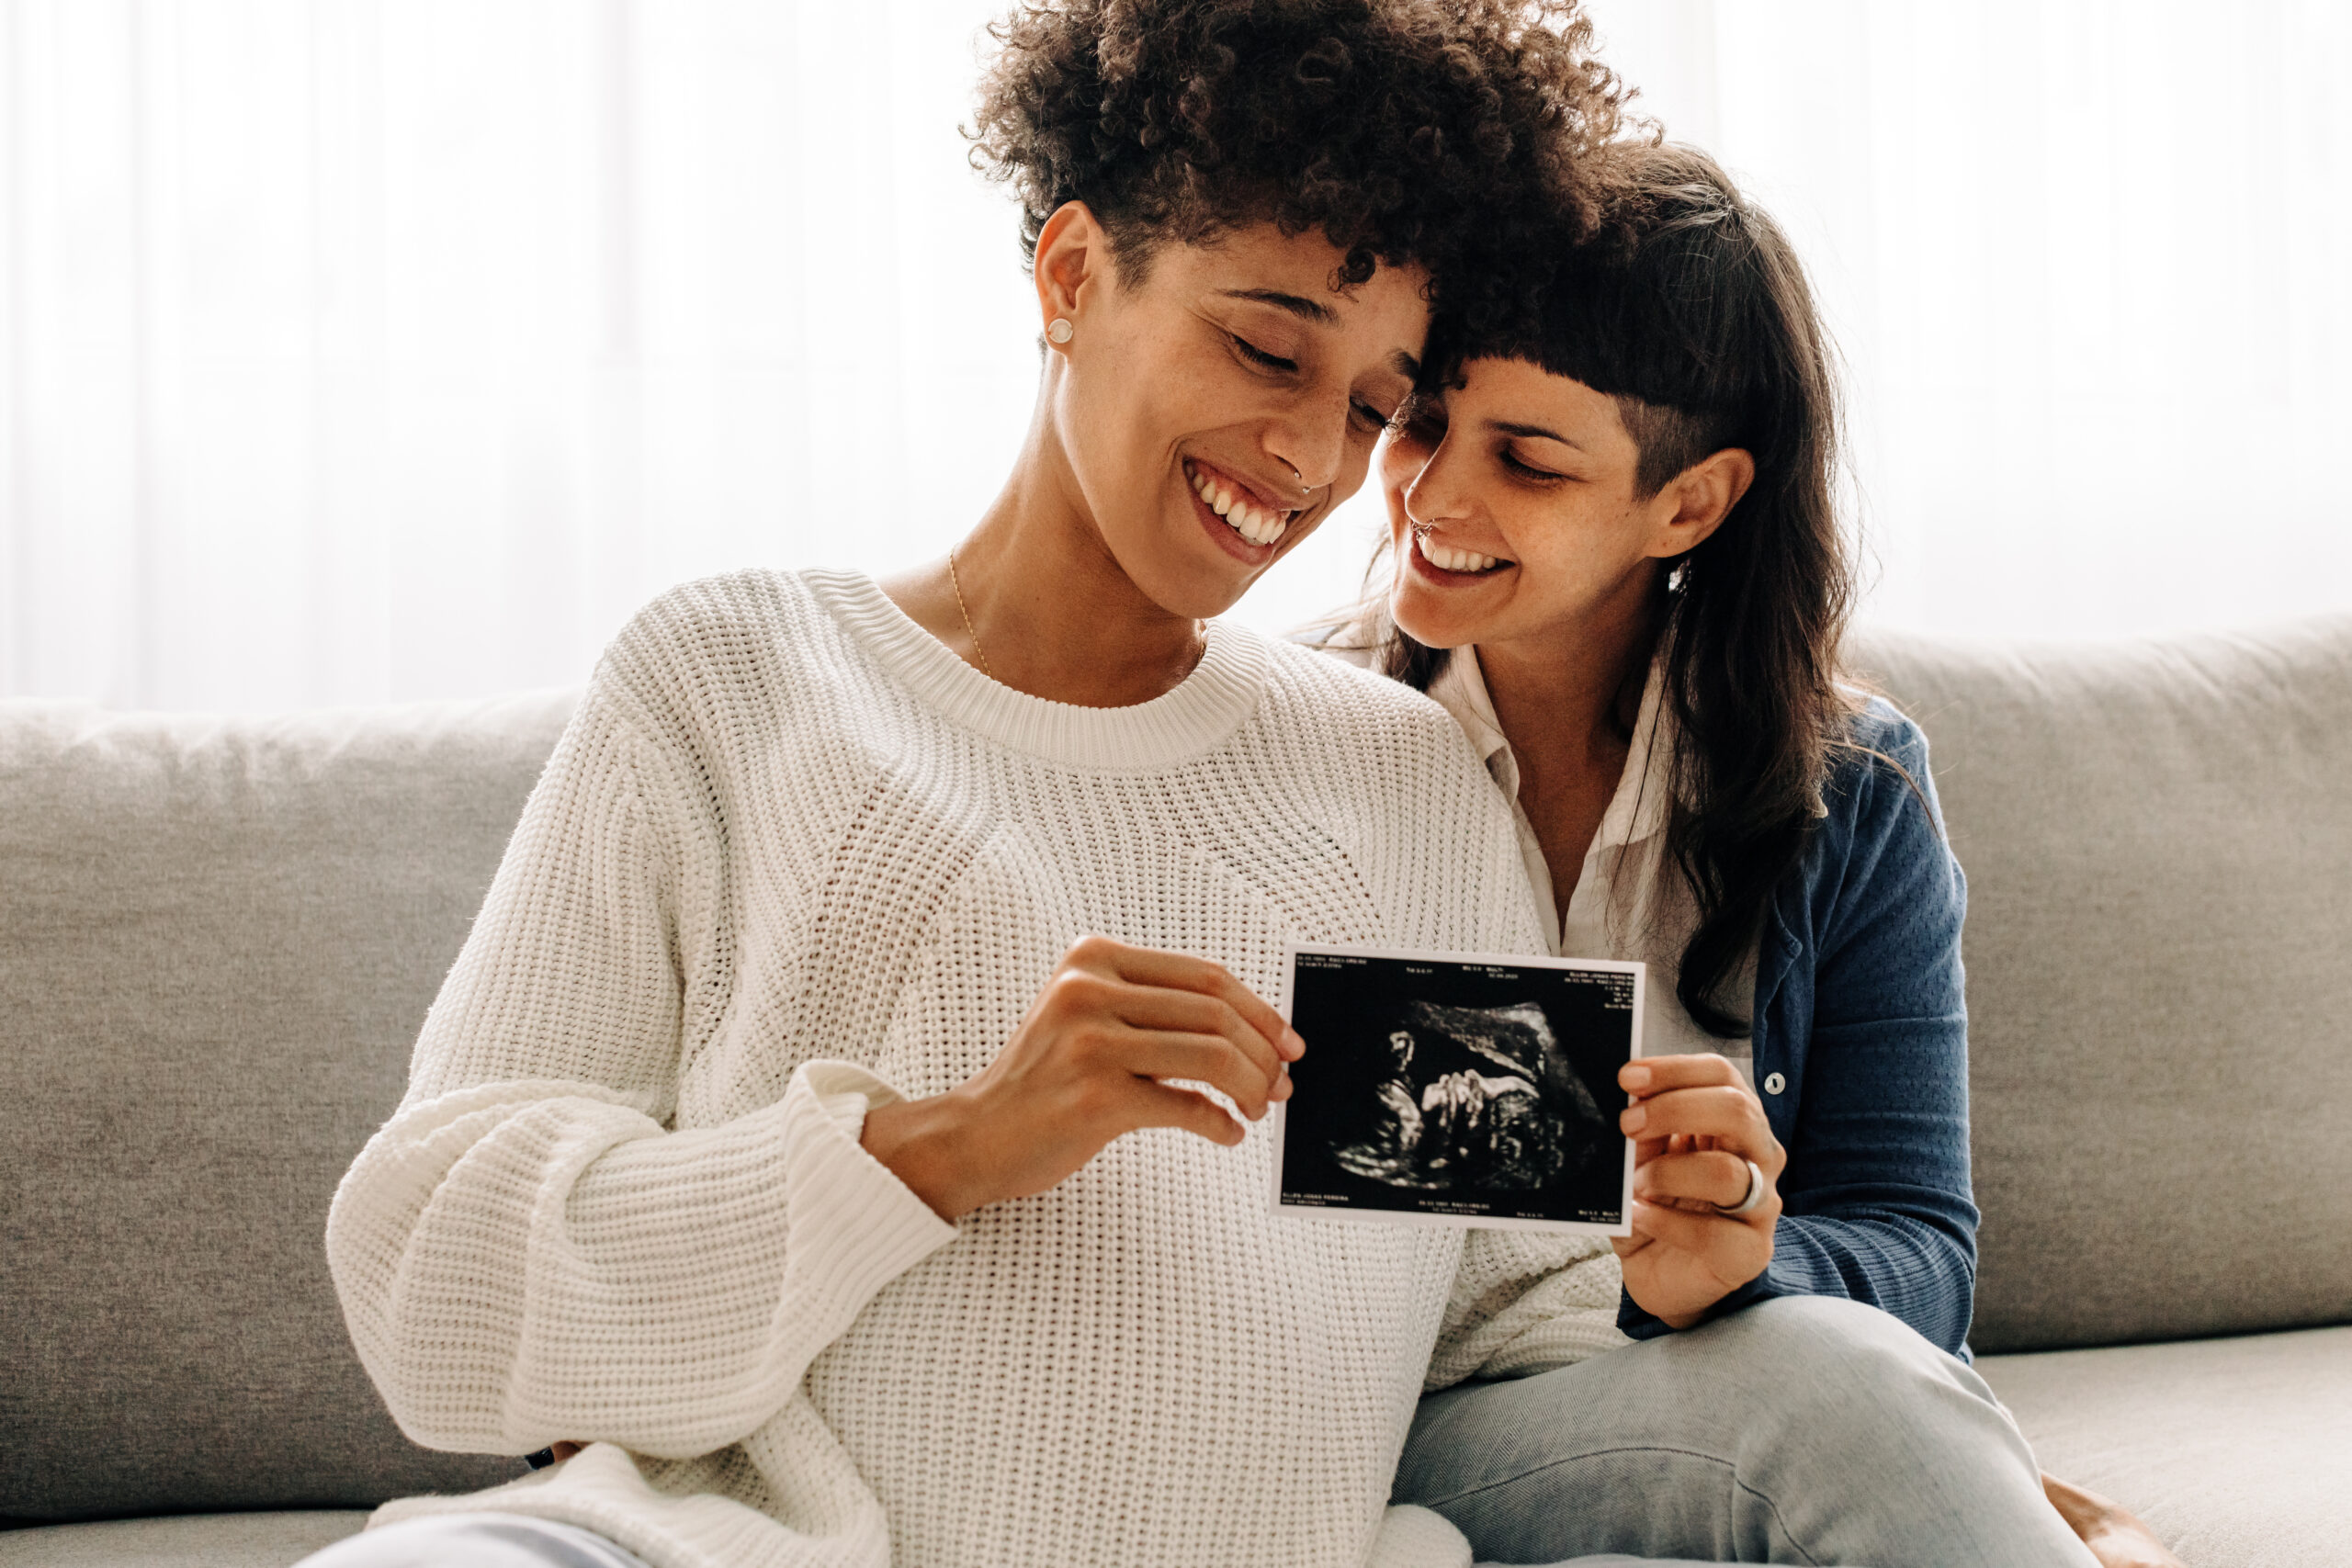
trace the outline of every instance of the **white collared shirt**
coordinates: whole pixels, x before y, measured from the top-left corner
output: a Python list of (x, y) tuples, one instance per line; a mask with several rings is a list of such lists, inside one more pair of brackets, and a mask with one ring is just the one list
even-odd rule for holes
[[(1521, 780), (1515, 754), (1498, 723), (1474, 647), (1456, 649), (1432, 682), (1427, 694), (1452, 714), (1512, 807), (1523, 862), (1555, 954), (1645, 963), (1644, 1055), (1713, 1052), (1727, 1056), (1751, 1077), (1750, 1042), (1710, 1035), (1690, 1017), (1677, 997), (1680, 955), (1697, 922), (1697, 909), (1686, 881), (1668, 853), (1674, 772), (1673, 722), (1664, 703), (1664, 663), (1654, 663), (1646, 681), (1625, 767), (1564, 909), (1559, 904), (1550, 866), (1519, 795)], [(1751, 944), (1735, 997), (1752, 992), (1756, 951)]]

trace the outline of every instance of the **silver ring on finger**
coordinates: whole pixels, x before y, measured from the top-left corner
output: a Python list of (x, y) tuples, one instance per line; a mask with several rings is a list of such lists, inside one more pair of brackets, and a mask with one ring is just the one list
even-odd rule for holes
[(1716, 1205), (1719, 1213), (1725, 1215), (1742, 1215), (1751, 1212), (1759, 1204), (1765, 1190), (1765, 1180), (1760, 1169), (1753, 1160), (1745, 1160), (1748, 1175), (1748, 1185), (1744, 1198), (1736, 1205)]

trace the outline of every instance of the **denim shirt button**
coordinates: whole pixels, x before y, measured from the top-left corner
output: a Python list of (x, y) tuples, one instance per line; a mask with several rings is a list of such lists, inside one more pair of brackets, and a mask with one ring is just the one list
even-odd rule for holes
[(1780, 1072), (1773, 1072), (1766, 1077), (1763, 1085), (1765, 1093), (1776, 1096), (1783, 1092), (1786, 1087), (1785, 1077)]

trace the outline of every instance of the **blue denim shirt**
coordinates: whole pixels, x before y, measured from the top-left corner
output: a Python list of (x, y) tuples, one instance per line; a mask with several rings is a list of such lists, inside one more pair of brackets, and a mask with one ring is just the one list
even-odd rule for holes
[[(1773, 1259), (1764, 1273), (1726, 1298), (1719, 1312), (1783, 1294), (1842, 1296), (1880, 1306), (1963, 1359), (1973, 1308), (1978, 1218), (1970, 1180), (1965, 1001), (1961, 944), (1966, 883), (1945, 841), (1922, 732), (1891, 705), (1874, 698), (1851, 725), (1857, 750), (1837, 761), (1826, 792), (1826, 809), (1798, 866), (1779, 885), (1759, 943), (1754, 1006), (1754, 1079), (1774, 1133), (1788, 1153)], [(1671, 1332), (1626, 1297), (1620, 1302), (1619, 1326), (1637, 1339)]]

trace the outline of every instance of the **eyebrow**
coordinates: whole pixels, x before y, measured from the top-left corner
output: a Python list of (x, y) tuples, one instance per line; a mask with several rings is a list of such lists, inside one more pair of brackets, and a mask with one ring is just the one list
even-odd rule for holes
[(1581, 444), (1544, 427), (1530, 424), (1493, 421), (1487, 421), (1487, 428), (1498, 433), (1513, 436), (1546, 439), (1583, 451)]
[[(1339, 318), (1329, 307), (1306, 298), (1271, 288), (1223, 290), (1225, 297), (1272, 306), (1317, 326), (1337, 325)], [(1390, 367), (1408, 381), (1417, 381), (1421, 368), (1419, 361), (1409, 353), (1399, 349), (1389, 359)]]
[(1336, 324), (1338, 316), (1328, 307), (1306, 298), (1268, 288), (1223, 290), (1226, 297), (1270, 305), (1313, 324), (1327, 326)]

